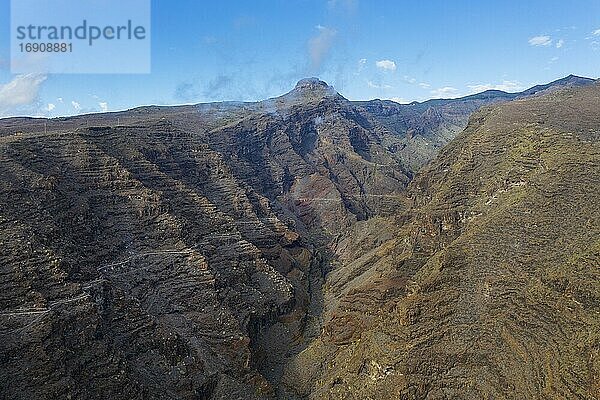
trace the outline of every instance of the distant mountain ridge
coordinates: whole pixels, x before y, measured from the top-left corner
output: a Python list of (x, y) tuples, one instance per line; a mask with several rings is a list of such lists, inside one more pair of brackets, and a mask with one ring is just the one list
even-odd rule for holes
[(404, 105), (388, 100), (375, 100), (354, 102), (359, 108), (394, 134), (402, 138), (400, 148), (401, 156), (414, 172), (434, 157), (440, 148), (444, 146), (466, 127), (470, 115), (481, 107), (491, 104), (525, 98), (567, 88), (584, 86), (596, 83), (593, 79), (570, 75), (566, 77), (544, 85), (538, 85), (518, 93), (510, 93), (498, 90), (490, 90), (467, 96), (454, 99), (434, 99), (421, 102), (414, 102)]
[[(593, 84), (597, 80), (574, 75), (570, 75), (547, 84), (537, 85), (521, 92), (511, 93), (498, 90), (490, 90), (454, 99), (435, 99), (407, 104), (400, 104), (390, 100), (349, 101), (337, 92), (334, 88), (318, 78), (306, 78), (299, 81), (291, 91), (278, 97), (256, 102), (222, 102), (180, 106), (143, 106), (126, 111), (55, 118), (50, 121), (72, 122), (73, 126), (82, 123), (108, 123), (114, 120), (160, 116), (167, 118), (174, 115), (191, 114), (197, 112), (227, 115), (233, 119), (250, 115), (286, 113), (294, 106), (301, 106), (326, 100), (331, 104), (343, 105), (346, 109), (350, 109), (369, 125), (380, 132), (381, 144), (403, 161), (407, 173), (413, 174), (434, 157), (438, 152), (444, 146), (466, 127), (468, 119), (472, 113), (484, 106), (502, 102), (521, 99), (571, 87), (579, 87)], [(4, 133), (3, 127), (18, 126), (25, 131), (28, 125), (35, 129), (41, 129), (43, 118), (7, 118), (0, 121), (0, 136)]]

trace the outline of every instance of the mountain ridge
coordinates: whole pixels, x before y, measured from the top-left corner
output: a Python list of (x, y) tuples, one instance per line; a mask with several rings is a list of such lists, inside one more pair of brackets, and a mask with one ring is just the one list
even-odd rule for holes
[[(343, 97), (335, 88), (319, 78), (315, 77), (301, 78), (290, 91), (278, 96), (264, 100), (252, 101), (240, 101), (232, 100), (208, 102), (195, 103), (176, 105), (143, 105), (123, 110), (106, 112), (97, 112), (86, 114), (79, 114), (71, 116), (43, 117), (39, 116), (23, 116), (1, 117), (0, 120), (28, 120), (32, 119), (39, 120), (46, 120), (79, 117), (83, 117), (89, 115), (107, 115), (130, 112), (138, 110), (180, 108), (214, 105), (237, 107), (245, 106), (268, 101), (291, 94), (296, 90), (310, 92), (311, 90), (318, 89), (325, 93), (336, 94)], [(430, 99), (422, 101), (414, 101), (407, 104), (399, 103), (392, 100), (375, 98), (368, 100), (347, 100), (359, 104), (370, 102), (389, 102), (400, 105), (405, 106), (421, 105), (429, 102), (450, 101), (464, 100), (477, 97), (488, 94), (501, 95), (519, 95), (536, 93), (542, 90), (554, 87), (567, 87), (571, 85), (579, 86), (593, 83), (596, 79), (571, 74), (565, 77), (560, 78), (546, 84), (539, 84), (519, 92), (508, 92), (496, 89), (487, 90), (477, 93), (454, 98), (440, 99)]]

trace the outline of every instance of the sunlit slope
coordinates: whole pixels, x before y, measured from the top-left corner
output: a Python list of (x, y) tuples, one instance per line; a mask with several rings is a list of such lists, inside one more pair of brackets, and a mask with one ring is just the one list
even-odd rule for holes
[(343, 253), (356, 252), (329, 275), (325, 295), (325, 323), (322, 335), (287, 368), (286, 382), (289, 391), (314, 398), (507, 399), (600, 399), (600, 177), (600, 86), (595, 85), (512, 102), (481, 110), (472, 117), (468, 126), (409, 186), (414, 208), (385, 223), (378, 221), (382, 234), (393, 237), (370, 251), (342, 248)]

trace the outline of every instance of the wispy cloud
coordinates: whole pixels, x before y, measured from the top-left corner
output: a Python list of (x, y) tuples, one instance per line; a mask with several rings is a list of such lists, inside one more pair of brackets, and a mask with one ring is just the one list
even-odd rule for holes
[(101, 111), (103, 112), (107, 112), (108, 110), (108, 103), (106, 102), (99, 102), (98, 104), (100, 108)]
[(433, 98), (451, 98), (460, 97), (460, 93), (458, 89), (457, 89), (453, 87), (446, 86), (448, 87), (442, 87), (431, 91)]
[(553, 41), (551, 37), (546, 35), (541, 35), (530, 38), (528, 42), (532, 46), (549, 46), (551, 45)]
[(370, 88), (381, 89), (390, 89), (394, 88), (390, 85), (386, 84), (379, 84), (375, 83), (372, 81), (367, 81), (367, 83)]
[(45, 111), (50, 112), (51, 112), (56, 108), (55, 104), (51, 103), (48, 103), (46, 107), (45, 106)]
[(358, 60), (356, 69), (353, 73), (353, 75), (357, 76), (361, 74), (365, 67), (367, 63), (367, 59), (365, 58), (363, 58)]
[(406, 104), (410, 103), (410, 101), (400, 97), (392, 97), (388, 99), (390, 100), (400, 104)]
[(402, 79), (405, 83), (412, 85), (416, 85), (423, 89), (428, 89), (432, 86), (431, 85), (425, 82), (419, 82), (416, 78), (406, 75), (404, 75)]
[(563, 47), (563, 46), (565, 42), (563, 39), (559, 39), (561, 40), (558, 40), (556, 44), (556, 48), (560, 48)]
[(467, 85), (471, 93), (478, 93), (483, 92), (489, 90), (500, 90), (506, 92), (518, 92), (523, 90), (524, 88), (520, 82), (506, 80), (499, 84), (481, 84)]
[(47, 78), (47, 75), (33, 74), (17, 75), (13, 80), (0, 86), (0, 114), (10, 113), (18, 107), (31, 105), (38, 100), (39, 91), (42, 84)]
[(81, 111), (82, 107), (81, 107), (80, 103), (79, 103), (75, 101), (71, 101), (71, 104), (74, 110), (77, 112)]
[(395, 71), (397, 68), (395, 61), (385, 59), (384, 60), (380, 60), (375, 62), (376, 67), (383, 70), (388, 71)]
[(593, 36), (600, 36), (600, 29), (598, 29), (594, 31), (592, 33)]
[(311, 67), (311, 72), (315, 72), (319, 70), (324, 60), (329, 53), (334, 43), (337, 34), (336, 30), (320, 25), (316, 25), (317, 35), (311, 38), (308, 43), (308, 48)]
[(361, 71), (365, 68), (367, 61), (367, 59), (365, 58), (363, 58), (358, 61), (358, 73), (363, 72)]

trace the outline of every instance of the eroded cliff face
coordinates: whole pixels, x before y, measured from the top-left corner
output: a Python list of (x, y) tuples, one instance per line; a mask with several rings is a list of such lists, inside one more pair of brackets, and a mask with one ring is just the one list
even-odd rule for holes
[(172, 396), (190, 398), (247, 386), (268, 386), (251, 368), (249, 344), (253, 326), (294, 307), (294, 288), (286, 274), (308, 268), (312, 249), (270, 208), (268, 200), (234, 177), (222, 156), (199, 141), (161, 121), (145, 125), (60, 132), (6, 139), (3, 147), (2, 180), (2, 318), (3, 390), (28, 399), (67, 395), (80, 398), (112, 395), (125, 398)]
[[(261, 398), (276, 394), (265, 363), (285, 362), (285, 354), (273, 360), (272, 347), (285, 352), (289, 335), (302, 336), (309, 324), (318, 334), (321, 286), (328, 258), (324, 245), (358, 221), (396, 208), (406, 199), (401, 195), (408, 180), (400, 161), (383, 151), (377, 132), (354, 111), (350, 103), (320, 81), (303, 81), (288, 95), (262, 103), (169, 108), (149, 107), (122, 113), (50, 120), (19, 119), (3, 121), (0, 143), (0, 192), (1, 267), (0, 322), (0, 392), (10, 398)], [(286, 328), (286, 336), (269, 329), (274, 326)]]
[[(565, 398), (600, 399), (600, 214), (597, 208), (600, 190), (600, 85), (573, 90), (562, 91), (482, 110), (472, 117), (468, 128), (416, 177), (408, 191), (414, 206), (393, 218), (373, 219), (356, 227), (357, 231), (338, 244), (337, 250), (342, 264), (329, 275), (325, 286), (324, 332), (287, 367), (283, 381), (290, 393), (317, 399), (368, 398), (378, 399), (511, 398)], [(380, 243), (369, 238), (373, 232), (387, 232)]]
[[(257, 103), (229, 103), (176, 107), (145, 107), (125, 112), (49, 120), (18, 119), (0, 120), (0, 395), (10, 399), (93, 398), (138, 399), (381, 398), (599, 398), (599, 216), (595, 206), (598, 189), (600, 107), (598, 86), (554, 93), (552, 85), (514, 96), (500, 93), (407, 106), (349, 102), (320, 80), (308, 79), (284, 96)], [(543, 96), (480, 110), (470, 121), (469, 127), (413, 180), (417, 168), (430, 159), (463, 128), (469, 115), (481, 106), (539, 94)], [(559, 87), (589, 84), (577, 79), (567, 79)]]

